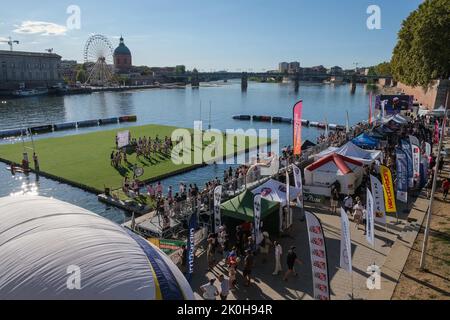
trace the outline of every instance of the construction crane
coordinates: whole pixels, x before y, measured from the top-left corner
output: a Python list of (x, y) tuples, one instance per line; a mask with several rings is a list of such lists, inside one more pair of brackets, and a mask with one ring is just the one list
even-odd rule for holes
[(10, 51), (13, 51), (13, 45), (15, 44), (19, 44), (19, 41), (17, 40), (12, 40), (12, 39), (10, 36), (8, 41), (0, 41), (0, 43), (7, 43), (10, 47)]

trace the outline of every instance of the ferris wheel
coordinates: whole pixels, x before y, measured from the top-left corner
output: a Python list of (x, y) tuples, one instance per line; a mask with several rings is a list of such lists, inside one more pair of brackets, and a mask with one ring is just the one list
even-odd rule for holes
[(86, 84), (104, 86), (111, 82), (113, 75), (113, 48), (107, 37), (98, 34), (90, 37), (85, 44), (84, 53), (84, 61), (88, 69), (88, 74)]

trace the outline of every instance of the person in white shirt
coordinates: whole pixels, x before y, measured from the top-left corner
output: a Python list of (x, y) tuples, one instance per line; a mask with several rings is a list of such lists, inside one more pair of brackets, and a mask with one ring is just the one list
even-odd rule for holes
[(216, 300), (216, 298), (219, 294), (219, 293), (215, 285), (214, 286), (215, 279), (211, 279), (208, 283), (200, 287), (203, 293), (203, 298), (204, 296), (205, 300)]
[(346, 198), (344, 200), (344, 208), (347, 214), (351, 214), (352, 213), (353, 205), (353, 199), (351, 195), (349, 193)]
[(281, 264), (282, 248), (280, 244), (276, 241), (274, 241), (275, 261), (275, 269), (273, 273), (273, 275), (278, 275), (282, 270)]
[(221, 286), (221, 290), (220, 295), (221, 300), (227, 300), (227, 298), (229, 294), (229, 281), (225, 280), (225, 279), (224, 275), (220, 275), (219, 278), (218, 277)]

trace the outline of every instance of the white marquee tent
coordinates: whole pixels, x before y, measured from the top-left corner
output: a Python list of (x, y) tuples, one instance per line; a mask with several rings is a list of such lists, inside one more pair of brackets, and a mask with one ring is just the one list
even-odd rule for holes
[(339, 148), (331, 147), (314, 156), (315, 161), (319, 160), (334, 153), (356, 160), (368, 165), (381, 158), (382, 152), (378, 150), (366, 150), (359, 147), (350, 141)]
[[(0, 199), (0, 299), (17, 300), (21, 299), (54, 300), (102, 300), (107, 299), (118, 300), (194, 300), (192, 289), (179, 269), (165, 254), (146, 240), (106, 219), (79, 207), (54, 199), (35, 196), (14, 196)], [(71, 287), (67, 284), (76, 285), (79, 278), (80, 289)]]
[[(277, 202), (281, 204), (281, 206), (287, 206), (287, 196), (286, 194), (287, 190), (286, 185), (278, 181), (271, 179), (262, 185), (252, 191), (253, 195), (261, 194), (261, 197), (267, 200)], [(290, 201), (296, 200), (301, 190), (290, 185)]]

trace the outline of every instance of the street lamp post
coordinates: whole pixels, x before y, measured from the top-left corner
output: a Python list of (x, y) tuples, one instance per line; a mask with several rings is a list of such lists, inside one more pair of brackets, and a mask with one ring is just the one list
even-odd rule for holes
[(438, 149), (437, 161), (436, 163), (433, 181), (432, 189), (429, 203), (427, 220), (422, 249), (420, 263), (420, 269), (423, 270), (425, 269), (426, 252), (427, 250), (429, 235), (431, 224), (432, 213), (432, 209), (437, 183), (438, 170), (440, 162), (440, 156), (445, 135), (446, 120), (448, 107), (446, 104), (444, 115), (444, 119), (442, 127), (442, 131)]

